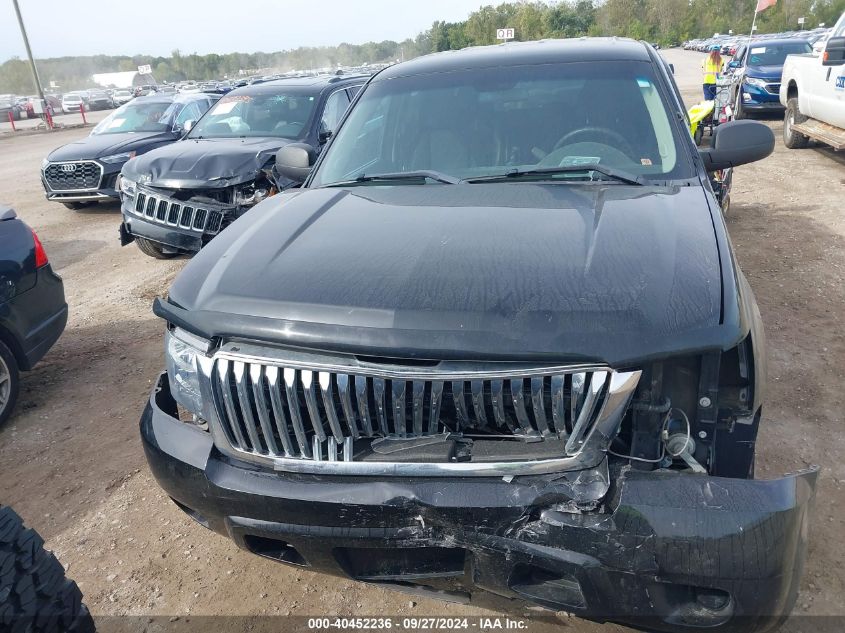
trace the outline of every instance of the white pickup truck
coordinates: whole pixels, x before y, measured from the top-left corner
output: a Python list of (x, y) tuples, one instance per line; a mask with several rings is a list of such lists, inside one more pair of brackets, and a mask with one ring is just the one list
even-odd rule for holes
[(786, 110), (784, 124), (784, 144), (791, 149), (805, 148), (810, 138), (832, 146), (837, 150), (845, 149), (845, 13), (837, 22), (821, 54), (788, 55), (784, 64), (779, 97)]

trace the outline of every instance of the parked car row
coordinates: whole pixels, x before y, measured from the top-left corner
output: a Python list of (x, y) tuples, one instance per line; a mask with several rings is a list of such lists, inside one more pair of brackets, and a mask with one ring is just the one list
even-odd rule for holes
[[(721, 54), (733, 56), (741, 46), (747, 45), (751, 37), (747, 35), (729, 35), (723, 34), (709, 38), (689, 40), (683, 43), (683, 48), (687, 50), (695, 50), (701, 52), (710, 51), (714, 46), (718, 46)], [(823, 27), (810, 30), (790, 31), (778, 33), (758, 34), (753, 36), (754, 41), (760, 42), (771, 39), (786, 40), (795, 38), (809, 42), (811, 46), (829, 36), (832, 29)]]

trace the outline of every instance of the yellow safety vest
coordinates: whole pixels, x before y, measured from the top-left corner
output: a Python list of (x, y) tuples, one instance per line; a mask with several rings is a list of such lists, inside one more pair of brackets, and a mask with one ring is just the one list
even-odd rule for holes
[(703, 84), (715, 84), (717, 74), (721, 71), (720, 64), (711, 61), (709, 56), (703, 60), (702, 65), (704, 72), (704, 77)]

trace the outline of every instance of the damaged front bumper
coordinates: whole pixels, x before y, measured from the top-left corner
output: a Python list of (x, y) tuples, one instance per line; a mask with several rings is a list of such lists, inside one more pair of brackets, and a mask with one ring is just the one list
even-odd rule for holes
[(729, 479), (679, 473), (611, 470), (610, 490), (595, 511), (584, 506), (572, 481), (602, 481), (600, 468), (575, 478), (570, 474), (508, 478), (390, 478), (327, 476), (272, 472), (224, 456), (215, 449), (209, 433), (178, 419), (165, 374), (161, 375), (141, 419), (141, 436), (152, 472), (167, 494), (198, 522), (232, 539), (241, 547), (268, 558), (330, 574), (514, 612), (528, 603), (599, 621), (613, 621), (653, 630), (765, 631), (775, 628), (792, 608), (797, 592), (806, 547), (808, 520), (818, 472), (814, 469), (771, 481)]

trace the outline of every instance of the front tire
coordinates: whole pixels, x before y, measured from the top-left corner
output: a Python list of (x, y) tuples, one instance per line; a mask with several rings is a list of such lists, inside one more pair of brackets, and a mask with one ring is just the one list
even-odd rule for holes
[(808, 117), (800, 113), (797, 97), (788, 99), (784, 120), (783, 135), (784, 145), (790, 149), (801, 149), (806, 148), (810, 138), (794, 130), (794, 124), (807, 122)]
[(161, 246), (157, 243), (148, 239), (136, 236), (134, 240), (140, 250), (145, 254), (156, 259), (170, 259), (176, 256), (176, 253), (165, 252)]
[(19, 394), (20, 382), (19, 370), (17, 362), (10, 349), (0, 340), (0, 427), (6, 421), (11, 414)]
[(64, 568), (52, 553), (44, 549), (43, 539), (34, 530), (25, 528), (22, 520), (10, 507), (0, 507), (0, 603), (0, 631), (26, 631), (32, 633), (93, 633), (95, 629), (93, 620), (87, 608), (82, 602), (82, 594), (75, 582), (66, 578)]
[(741, 88), (737, 93), (735, 101), (734, 114), (734, 120), (742, 120), (748, 118), (748, 115), (742, 103), (742, 93)]

